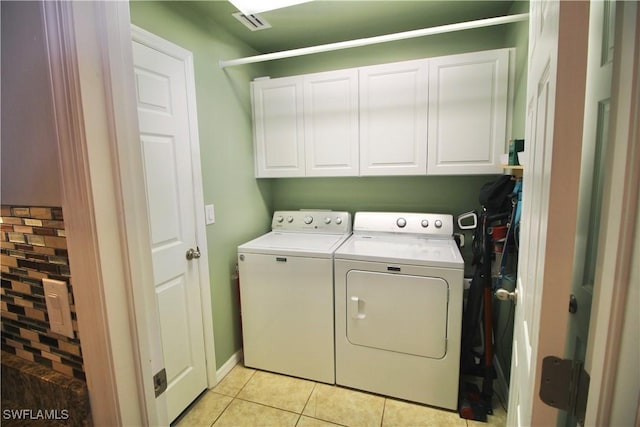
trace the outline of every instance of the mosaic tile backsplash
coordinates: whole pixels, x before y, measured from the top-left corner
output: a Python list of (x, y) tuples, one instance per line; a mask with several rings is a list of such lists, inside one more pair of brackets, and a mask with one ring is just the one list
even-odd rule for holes
[[(74, 303), (62, 209), (58, 207), (2, 206), (0, 219), (1, 267), (0, 311), (1, 315), (1, 348), (5, 351), (27, 360), (43, 365), (63, 374), (86, 381), (84, 371)], [(64, 281), (68, 286), (72, 319), (75, 338), (72, 339), (50, 331), (42, 281), (43, 277)]]

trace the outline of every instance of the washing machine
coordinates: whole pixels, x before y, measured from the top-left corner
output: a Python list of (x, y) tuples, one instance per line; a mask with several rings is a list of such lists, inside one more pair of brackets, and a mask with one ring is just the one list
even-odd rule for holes
[(336, 384), (453, 410), (457, 409), (463, 291), (464, 262), (453, 236), (453, 219), (451, 215), (433, 214), (374, 212), (357, 212), (354, 219), (353, 234), (334, 254), (335, 282)]
[(351, 234), (351, 215), (347, 212), (321, 211), (276, 211), (272, 219), (272, 231), (238, 247), (238, 257), (244, 362), (245, 366), (331, 384), (335, 384), (333, 253)]

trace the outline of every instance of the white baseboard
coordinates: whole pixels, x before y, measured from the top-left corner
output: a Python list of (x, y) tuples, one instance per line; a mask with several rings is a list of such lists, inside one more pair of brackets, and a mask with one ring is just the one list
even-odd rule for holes
[(216, 379), (217, 379), (216, 383), (219, 383), (238, 363), (243, 360), (243, 354), (242, 349), (232, 355), (216, 372)]
[(495, 393), (497, 394), (503, 405), (506, 408), (508, 402), (509, 394), (509, 384), (508, 384), (499, 360), (498, 359), (494, 353), (493, 364), (497, 375), (496, 382), (494, 389)]

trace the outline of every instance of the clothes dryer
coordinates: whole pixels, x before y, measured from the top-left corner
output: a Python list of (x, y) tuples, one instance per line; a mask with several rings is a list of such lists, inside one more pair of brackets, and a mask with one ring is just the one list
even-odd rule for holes
[(457, 408), (463, 289), (464, 262), (453, 237), (453, 219), (452, 215), (411, 213), (357, 212), (354, 221), (354, 234), (335, 252), (336, 384), (453, 410)]

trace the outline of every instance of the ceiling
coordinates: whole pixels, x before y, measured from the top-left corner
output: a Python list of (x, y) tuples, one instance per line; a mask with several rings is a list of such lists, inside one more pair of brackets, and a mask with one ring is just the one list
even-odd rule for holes
[(506, 1), (416, 0), (410, 1), (396, 0), (315, 0), (310, 2), (260, 14), (273, 28), (252, 32), (231, 15), (237, 11), (233, 5), (225, 0), (210, 0), (190, 2), (195, 12), (219, 25), (260, 53), (266, 53), (393, 33), (485, 18), (507, 15), (514, 1)]

